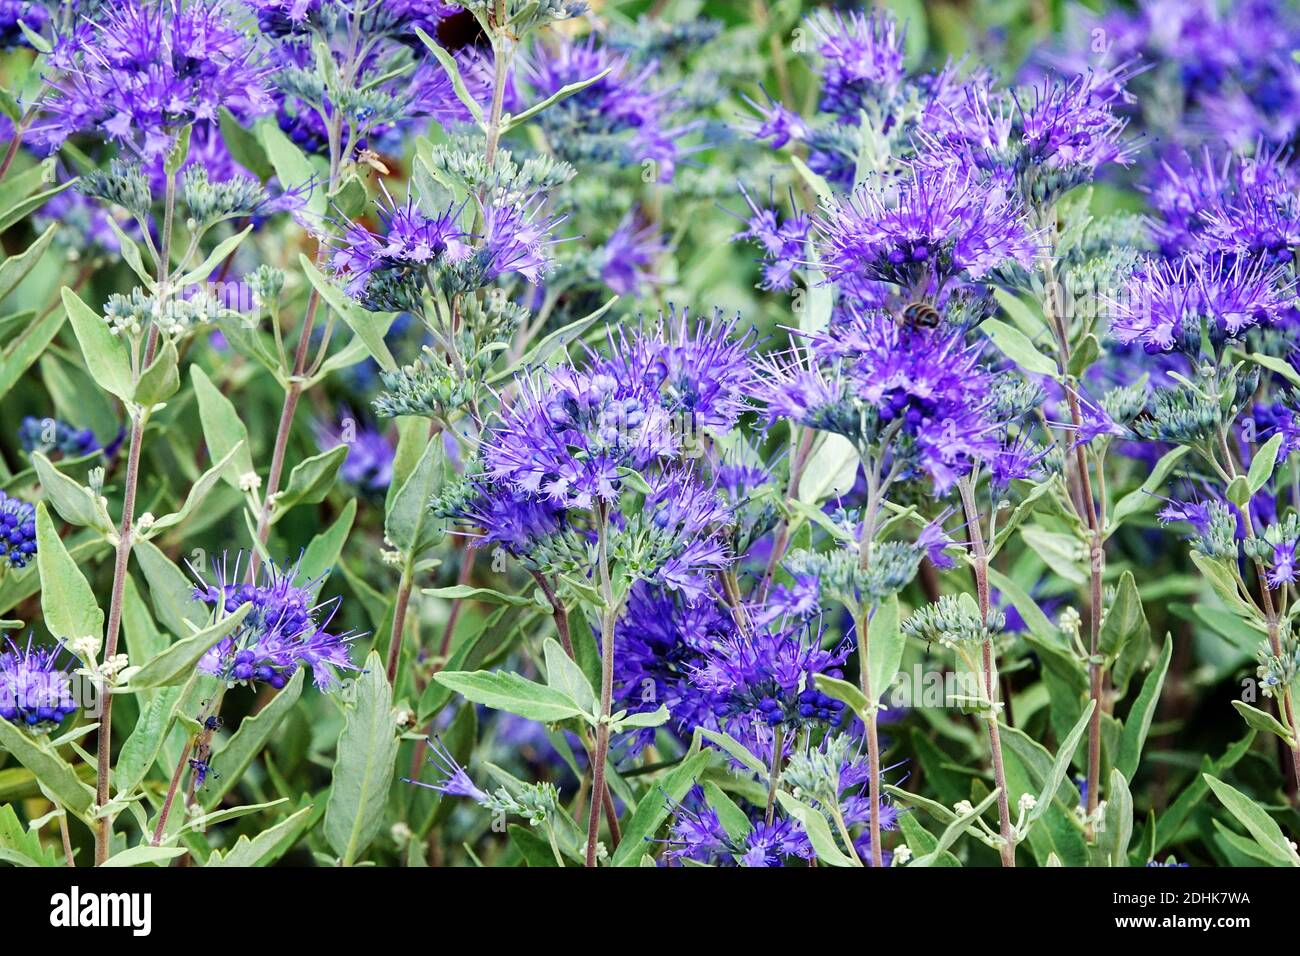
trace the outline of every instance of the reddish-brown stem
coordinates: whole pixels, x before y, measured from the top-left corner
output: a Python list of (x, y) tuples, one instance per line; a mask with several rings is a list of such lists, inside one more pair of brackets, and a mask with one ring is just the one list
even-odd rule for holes
[[(996, 785), (999, 789), (998, 804), (1001, 860), (1004, 867), (1015, 867), (1015, 853), (1002, 748), (998, 723), (996, 666), (991, 635), (985, 634), (982, 650), (983, 682), (990, 712), (986, 720), (990, 742), (992, 767)], [(958, 482), (973, 560), (972, 564), (975, 578), (982, 625), (987, 629), (990, 607), (989, 560), (970, 478), (966, 477)]]
[(151, 841), (151, 845), (156, 847), (160, 845), (173, 804), (178, 791), (182, 776), (193, 748), (193, 738), (189, 738), (186, 743), (172, 776), (168, 788)]

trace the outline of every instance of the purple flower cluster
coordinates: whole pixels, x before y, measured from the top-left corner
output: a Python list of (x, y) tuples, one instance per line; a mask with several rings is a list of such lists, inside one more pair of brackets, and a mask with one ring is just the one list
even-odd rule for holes
[(763, 629), (753, 634), (730, 633), (705, 650), (704, 661), (695, 669), (692, 680), (708, 695), (715, 718), (738, 722), (741, 727), (758, 722), (773, 727), (780, 725), (802, 725), (815, 722), (836, 726), (844, 716), (844, 702), (827, 697), (816, 688), (814, 677), (819, 674), (840, 678), (848, 649), (822, 650), (820, 630), (799, 624), (790, 630)]
[(57, 74), (51, 77), (52, 92), (44, 103), (45, 112), (32, 131), (34, 141), (56, 150), (70, 135), (89, 131), (100, 132), (152, 165), (170, 151), (180, 128), (192, 124), (215, 125), (221, 106), (246, 118), (269, 111), (274, 106), (268, 88), (269, 68), (255, 51), (247, 35), (236, 26), (233, 9), (222, 0), (182, 3), (177, 0), (117, 0), (107, 3), (92, 21), (64, 40), (52, 62)]
[(10, 639), (6, 639), (7, 649), (0, 645), (0, 717), (38, 732), (47, 732), (56, 727), (78, 708), (71, 691), (71, 681), (65, 665), (59, 663), (63, 648), (33, 647), (29, 636), (26, 646), (21, 648)]
[(310, 667), (316, 687), (326, 692), (337, 686), (339, 670), (356, 670), (349, 657), (349, 646), (354, 635), (347, 633), (331, 634), (328, 629), (341, 600), (337, 598), (321, 603), (316, 600), (319, 581), (296, 586), (297, 568), (280, 568), (264, 563), (257, 583), (243, 583), (239, 558), (230, 570), (224, 558), (213, 564), (214, 580), (211, 584), (200, 577), (193, 598), (215, 609), (218, 615), (233, 613), (245, 604), (253, 605), (234, 633), (218, 642), (199, 660), (199, 671), (230, 683), (252, 684), (262, 682), (276, 688), (283, 687), (301, 665)]
[(484, 441), (484, 459), (488, 475), (524, 494), (544, 496), (564, 508), (591, 509), (617, 501), (622, 483), (620, 468), (642, 470), (677, 453), (678, 441), (657, 390), (639, 379), (621, 379), (609, 369), (599, 365), (587, 372), (566, 365), (520, 380), (520, 396), (502, 412), (500, 425)]
[(26, 566), (37, 551), (34, 505), (0, 491), (0, 568), (6, 567), (20, 569)]
[(755, 339), (752, 330), (736, 335), (741, 318), (723, 319), (719, 310), (711, 320), (693, 319), (686, 308), (679, 314), (671, 306), (652, 329), (642, 329), (630, 337), (622, 332), (610, 341), (610, 357), (603, 367), (617, 379), (636, 379), (659, 395), (661, 408), (681, 420), (684, 429), (703, 428), (722, 432), (734, 426), (746, 407), (745, 395), (752, 389), (753, 372), (749, 356)]
[(559, 39), (550, 45), (540, 45), (525, 65), (526, 81), (536, 102), (555, 95), (569, 85), (601, 77), (544, 112), (540, 119), (552, 139), (552, 146), (568, 158), (586, 157), (599, 161), (619, 161), (636, 165), (652, 163), (658, 182), (670, 182), (686, 150), (681, 141), (696, 125), (677, 122), (673, 115), (671, 88), (661, 88), (654, 82), (659, 67), (656, 61), (638, 65), (593, 35), (582, 41)]
[(859, 187), (846, 199), (827, 202), (817, 222), (819, 251), (828, 279), (853, 278), (891, 282), (917, 294), (936, 293), (955, 277), (978, 279), (1009, 262), (1031, 266), (1039, 246), (1018, 202), (1002, 188), (974, 179), (950, 165), (940, 169), (916, 168), (895, 183)]

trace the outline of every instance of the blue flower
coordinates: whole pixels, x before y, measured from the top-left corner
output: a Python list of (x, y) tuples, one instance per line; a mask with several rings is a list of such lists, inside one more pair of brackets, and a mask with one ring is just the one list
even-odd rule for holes
[(199, 671), (230, 683), (266, 683), (276, 688), (283, 687), (302, 664), (311, 668), (315, 685), (325, 692), (338, 685), (338, 671), (358, 669), (350, 660), (349, 647), (356, 635), (349, 633), (334, 634), (327, 630), (341, 599), (317, 602), (318, 580), (295, 586), (298, 568), (280, 568), (268, 563), (261, 566), (259, 583), (243, 583), (239, 556), (230, 571), (224, 558), (213, 562), (214, 581), (210, 583), (200, 577), (193, 598), (215, 609), (218, 617), (235, 612), (246, 603), (253, 607), (232, 634), (218, 642), (199, 660)]
[(58, 726), (66, 717), (78, 709), (72, 694), (69, 673), (57, 662), (63, 651), (62, 646), (54, 648), (32, 647), (30, 636), (25, 647), (21, 648), (10, 639), (6, 639), (8, 649), (0, 645), (0, 717), (38, 732), (47, 732)]

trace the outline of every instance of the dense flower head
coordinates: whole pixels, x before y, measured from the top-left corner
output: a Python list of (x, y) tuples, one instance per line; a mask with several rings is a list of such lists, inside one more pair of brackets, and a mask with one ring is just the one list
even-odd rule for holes
[(377, 204), (382, 226), (382, 232), (374, 233), (359, 223), (350, 223), (340, 239), (331, 258), (331, 266), (351, 296), (376, 309), (400, 310), (403, 303), (397, 300), (404, 291), (410, 294), (426, 285), (438, 269), (465, 261), (471, 255), (470, 238), (459, 226), (461, 208), (452, 206), (434, 215), (427, 214), (411, 196), (404, 205), (398, 205), (389, 196), (387, 202)]
[(1231, 148), (1245, 148), (1262, 138), (1277, 145), (1291, 141), (1300, 125), (1300, 69), (1290, 55), (1300, 41), (1300, 20), (1292, 4), (1275, 0), (1222, 3), (1211, 0), (1139, 0), (1133, 9), (1117, 8), (1078, 18), (1078, 29), (1064, 45), (1043, 51), (1035, 58), (1065, 72), (1083, 72), (1097, 63), (1097, 37), (1105, 38), (1107, 63), (1139, 62), (1149, 67), (1133, 86), (1142, 121), (1164, 140), (1183, 143), (1207, 140), (1226, 143)]
[(296, 585), (297, 568), (279, 568), (267, 562), (261, 566), (257, 584), (244, 581), (238, 556), (231, 570), (224, 557), (213, 562), (213, 581), (209, 583), (199, 575), (193, 598), (215, 609), (217, 616), (233, 613), (246, 603), (253, 606), (231, 635), (221, 640), (200, 658), (198, 671), (231, 683), (266, 683), (275, 688), (283, 687), (301, 665), (311, 668), (314, 682), (320, 690), (332, 690), (338, 683), (338, 670), (356, 670), (349, 657), (350, 633), (332, 634), (328, 629), (341, 599), (318, 602), (319, 580)]
[(92, 430), (76, 428), (65, 421), (49, 418), (39, 419), (32, 416), (25, 416), (20, 424), (18, 435), (21, 447), (28, 453), (37, 452), (48, 455), (57, 452), (70, 457), (83, 456), (101, 449)]
[(526, 80), (538, 102), (554, 95), (570, 85), (606, 74), (547, 110), (540, 119), (554, 138), (552, 145), (568, 158), (586, 151), (595, 159), (655, 164), (658, 182), (670, 182), (685, 150), (680, 140), (694, 128), (694, 123), (673, 124), (672, 89), (656, 85), (657, 61), (638, 65), (593, 34), (584, 41), (562, 40), (540, 45), (525, 65)]
[(732, 561), (718, 532), (731, 520), (731, 511), (713, 491), (700, 485), (685, 467), (673, 467), (656, 474), (649, 482), (642, 510), (627, 527), (637, 531), (634, 560), (628, 563), (643, 576), (681, 594), (690, 602), (701, 600), (707, 592), (713, 575)]
[(565, 217), (548, 215), (543, 210), (544, 197), (536, 196), (528, 200), (504, 205), (490, 204), (483, 208), (483, 230), (481, 255), (485, 261), (485, 277), (494, 278), (513, 273), (521, 276), (530, 283), (537, 284), (552, 265), (548, 248), (557, 241), (550, 235)]
[(905, 33), (890, 14), (852, 12), (847, 15), (820, 11), (809, 19), (822, 62), (821, 73), (822, 82), (819, 104), (822, 111), (856, 122), (864, 103), (889, 99), (905, 77), (904, 56)]
[(454, 518), (468, 528), (476, 529), (478, 536), (475, 543), (479, 546), (498, 545), (513, 557), (522, 560), (530, 567), (535, 564), (534, 555), (551, 538), (566, 528), (565, 509), (544, 496), (520, 492), (503, 483), (477, 479), (471, 483), (467, 493), (439, 509), (445, 516)]
[(0, 718), (28, 728), (36, 732), (46, 732), (56, 727), (78, 708), (72, 693), (70, 676), (65, 666), (58, 663), (63, 651), (62, 645), (54, 648), (33, 647), (29, 636), (25, 647), (19, 647), (10, 637), (0, 644)]
[(34, 505), (0, 490), (0, 568), (7, 567), (17, 569), (25, 567), (35, 554), (37, 549)]
[(566, 366), (520, 378), (520, 395), (501, 415), (501, 422), (483, 443), (487, 474), (519, 491), (546, 497), (562, 507), (589, 509), (616, 501), (622, 484), (619, 468), (640, 469), (675, 454), (679, 445), (658, 393), (640, 380), (623, 380), (598, 364), (589, 372)]
[(745, 227), (732, 238), (751, 240), (763, 249), (761, 288), (770, 291), (791, 289), (795, 283), (795, 270), (807, 257), (806, 244), (812, 229), (812, 218), (804, 214), (797, 213), (783, 220), (775, 209), (759, 206), (742, 186), (741, 191), (751, 215), (744, 220)]
[(820, 629), (810, 625), (797, 625), (788, 629), (764, 628), (752, 634), (733, 633), (706, 650), (704, 663), (694, 669), (692, 681), (709, 694), (714, 715), (721, 720), (738, 718), (742, 725), (752, 721), (774, 726), (823, 722), (833, 726), (840, 724), (844, 711), (844, 703), (828, 697), (816, 688), (815, 677), (820, 674), (838, 678), (847, 655), (847, 649), (822, 650)]
[(661, 313), (655, 326), (643, 326), (630, 335), (620, 330), (617, 339), (611, 334), (609, 346), (610, 356), (602, 367), (617, 378), (634, 378), (659, 395), (662, 408), (682, 420), (683, 429), (701, 427), (722, 432), (734, 425), (746, 407), (745, 396), (753, 374), (749, 358), (754, 336), (752, 329), (737, 335), (740, 318), (724, 319), (718, 309), (710, 320), (691, 317), (689, 308), (679, 313), (671, 305), (668, 313)]
[[(661, 704), (667, 706), (671, 715), (670, 725), (682, 740), (689, 740), (696, 727), (716, 728), (717, 724), (709, 696), (691, 680), (694, 669), (702, 665), (707, 650), (736, 631), (733, 617), (713, 601), (689, 602), (665, 587), (642, 582), (633, 587), (615, 630), (614, 685), (614, 709), (625, 709), (632, 713), (655, 711)], [(653, 727), (626, 734), (620, 745), (632, 756), (655, 739)]]
[(919, 164), (940, 170), (955, 164), (974, 166), (995, 181), (1015, 187), (1027, 202), (1047, 204), (1077, 185), (1092, 180), (1104, 166), (1131, 164), (1136, 147), (1124, 137), (1126, 122), (1115, 110), (1124, 100), (1128, 70), (1122, 67), (1109, 71), (1088, 71), (1069, 79), (1051, 76), (1024, 90), (997, 88), (988, 75), (979, 75), (932, 104), (916, 137), (920, 149)]
[(1296, 199), (1297, 175), (1280, 149), (1270, 150), (1262, 145), (1251, 155), (1229, 152), (1218, 158), (1207, 148), (1194, 156), (1184, 152), (1165, 156), (1148, 188), (1149, 199), (1160, 215), (1151, 226), (1161, 253), (1172, 257), (1193, 254), (1217, 259), (1243, 257), (1268, 264), (1291, 263), (1294, 247), (1300, 243), (1300, 202)]
[(188, 123), (215, 124), (221, 106), (244, 118), (268, 111), (273, 104), (267, 87), (268, 70), (255, 53), (247, 35), (235, 26), (235, 11), (222, 0), (202, 0), (183, 4), (176, 0), (116, 0), (99, 12), (88, 29), (78, 32), (58, 61), (65, 72), (51, 78), (53, 92), (45, 102), (45, 114), (33, 129), (35, 139), (53, 150), (74, 133), (89, 131), (101, 132), (147, 161), (156, 161), (171, 149), (178, 131)]
[(871, 415), (871, 431), (865, 437), (883, 439), (888, 435), (887, 449), (903, 466), (903, 475), (928, 474), (938, 491), (945, 491), (978, 460), (989, 460), (996, 451), (995, 423), (990, 420), (990, 379), (980, 366), (978, 351), (965, 343), (961, 330), (912, 328), (885, 313), (862, 313), (815, 340), (815, 347), (839, 362), (854, 396)]
[(769, 823), (762, 819), (751, 821), (748, 831), (743, 835), (729, 833), (720, 820), (717, 811), (705, 804), (698, 791), (687, 797), (692, 806), (680, 805), (676, 808), (673, 824), (669, 831), (664, 859), (669, 864), (687, 860), (712, 866), (767, 867), (780, 867), (788, 860), (806, 861), (815, 858), (812, 846), (805, 832), (784, 816)]
[(1138, 343), (1150, 354), (1178, 349), (1193, 354), (1198, 350), (1203, 327), (1215, 345), (1240, 337), (1250, 328), (1274, 324), (1295, 299), (1292, 283), (1279, 268), (1268, 268), (1239, 259), (1228, 265), (1188, 258), (1180, 260), (1155, 262), (1140, 270), (1129, 280), (1118, 299), (1110, 304), (1113, 336), (1123, 344)]
[(922, 294), (959, 276), (979, 279), (998, 267), (1014, 262), (1029, 267), (1038, 251), (1035, 235), (1026, 222), (1021, 205), (999, 185), (979, 181), (952, 165), (939, 169), (914, 168), (893, 183), (859, 186), (848, 199), (826, 201), (817, 222), (819, 251), (829, 279), (845, 277), (884, 280)]

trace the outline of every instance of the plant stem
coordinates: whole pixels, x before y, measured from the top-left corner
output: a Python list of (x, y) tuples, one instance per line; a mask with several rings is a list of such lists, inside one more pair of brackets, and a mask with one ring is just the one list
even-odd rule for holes
[[(148, 410), (136, 407), (132, 416), (122, 512), (115, 553), (114, 570), (102, 661), (106, 663), (116, 656), (123, 608), (125, 584), (131, 550), (142, 445)], [(159, 316), (164, 315), (170, 290), (171, 266), (171, 248), (176, 192), (176, 176), (169, 173), (166, 180), (163, 225), (157, 265), (158, 289), (156, 304)], [(105, 686), (97, 738), (96, 802), (101, 811), (108, 804), (111, 772), (112, 714), (113, 696)], [(105, 813), (97, 821), (95, 843), (95, 864), (100, 866), (109, 856), (112, 834), (112, 819)], [(143, 359), (136, 373), (136, 378), (154, 360), (160, 336), (159, 327), (154, 321), (149, 327)]]
[(404, 561), (394, 612), (386, 663), (386, 673), (389, 683), (394, 686), (399, 663), (406, 616), (413, 584), (413, 569), (412, 562), (409, 558)]
[(779, 726), (774, 729), (773, 744), (773, 750), (769, 775), (770, 780), (765, 809), (765, 822), (770, 826), (774, 819), (776, 796), (783, 762), (784, 738), (784, 728)]
[[(319, 294), (313, 286), (304, 317), (303, 326), (295, 352), (293, 374), (286, 393), (278, 426), (266, 488), (256, 534), (257, 543), (264, 547), (269, 539), (270, 523), (274, 502), (282, 477), (288, 441), (296, 411), (303, 389), (301, 380), (306, 368), (311, 336), (319, 306)], [(260, 565), (260, 548), (254, 548), (250, 561), (250, 580), (254, 578)]]
[[(1000, 852), (1003, 867), (1015, 867), (1015, 851), (1008, 799), (1003, 755), (998, 724), (996, 666), (991, 635), (985, 633), (982, 650), (983, 681), (990, 711), (987, 721), (995, 783), (998, 788), (999, 830), (1002, 841)], [(970, 475), (961, 478), (958, 485), (966, 519), (969, 539), (974, 560), (973, 564), (982, 624), (987, 632), (990, 603), (990, 590), (988, 577), (989, 559), (982, 531)]]
[(605, 767), (608, 755), (610, 732), (609, 718), (612, 712), (612, 693), (614, 654), (614, 627), (618, 610), (615, 604), (610, 577), (608, 557), (608, 524), (607, 505), (600, 503), (597, 508), (598, 526), (598, 558), (601, 588), (605, 606), (601, 612), (601, 688), (600, 709), (601, 721), (597, 729), (596, 748), (593, 757), (593, 785), (589, 814), (585, 865), (590, 868), (596, 866), (596, 848), (601, 807), (605, 798)]
[(150, 845), (156, 847), (160, 845), (171, 810), (186, 766), (193, 748), (193, 738), (189, 738), (186, 743), (178, 761), (170, 782), (151, 841)]
[(75, 869), (76, 865), (70, 838), (70, 834), (67, 822), (67, 815), (66, 810), (59, 815), (58, 821), (62, 846), (64, 853), (66, 866)]
[[(1089, 725), (1087, 791), (1087, 833), (1090, 841), (1094, 833), (1092, 819), (1100, 802), (1101, 724), (1106, 675), (1099, 657), (1099, 644), (1103, 606), (1102, 578), (1104, 561), (1104, 544), (1084, 445), (1076, 440), (1074, 450), (1081, 499), (1090, 537), (1089, 569), (1090, 573), (1090, 609), (1089, 672), (1090, 698), (1094, 705)], [(1082, 425), (1082, 420), (1077, 393), (1068, 381), (1071, 350), (1063, 312), (1057, 301), (1057, 283), (1054, 263), (1050, 257), (1045, 257), (1042, 267), (1045, 281), (1044, 313), (1057, 340), (1058, 352), (1057, 357), (1074, 433), (1078, 435)]]

